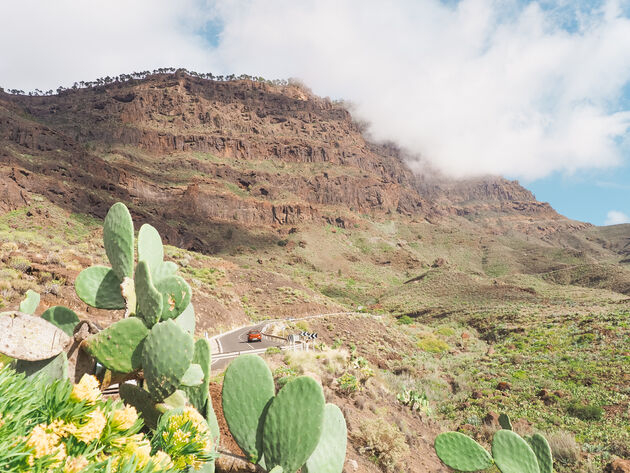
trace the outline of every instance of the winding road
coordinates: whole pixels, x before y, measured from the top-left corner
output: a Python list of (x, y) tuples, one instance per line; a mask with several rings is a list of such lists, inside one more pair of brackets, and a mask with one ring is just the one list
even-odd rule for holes
[(285, 345), (284, 340), (263, 335), (261, 342), (257, 342), (249, 343), (247, 335), (249, 331), (254, 329), (261, 330), (269, 323), (263, 323), (241, 328), (225, 333), (213, 338), (218, 346), (218, 352), (213, 353), (212, 366), (212, 370), (222, 370), (228, 365), (230, 361), (241, 353), (261, 350), (265, 350), (270, 347), (277, 347)]

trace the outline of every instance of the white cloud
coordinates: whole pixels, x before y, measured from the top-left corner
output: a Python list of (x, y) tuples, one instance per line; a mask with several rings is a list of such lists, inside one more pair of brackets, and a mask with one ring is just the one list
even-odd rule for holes
[(606, 221), (605, 219), (605, 225), (616, 225), (626, 223), (630, 223), (630, 217), (626, 214), (620, 211), (612, 210), (607, 213)]
[(199, 32), (209, 18), (203, 4), (196, 0), (110, 0), (103, 2), (80, 0), (9, 0), (0, 5), (0, 86), (5, 88), (54, 90), (60, 85), (68, 86), (75, 82), (174, 65), (182, 65), (194, 70), (210, 70), (214, 67), (207, 43)]
[[(616, 166), (624, 160), (620, 143), (628, 142), (630, 111), (617, 107), (624, 86), (630, 79), (630, 22), (617, 1), (609, 0), (598, 9), (577, 12), (569, 2), (521, 5), (518, 1), (465, 0), (447, 5), (437, 0), (400, 0), (392, 3), (375, 0), (222, 0), (207, 6), (194, 0), (179, 2), (139, 0), (99, 3), (65, 0), (55, 2), (30, 0), (3, 7), (0, 24), (0, 82), (6, 87), (47, 88), (64, 83), (161, 66), (183, 66), (194, 70), (221, 73), (247, 73), (273, 78), (300, 77), (318, 94), (352, 100), (355, 115), (371, 123), (370, 132), (376, 140), (392, 140), (450, 175), (461, 176), (491, 173), (533, 179), (558, 171), (567, 172)], [(224, 26), (215, 49), (208, 46), (198, 34), (200, 26), (210, 19)], [(562, 26), (571, 21), (575, 24), (569, 32)]]

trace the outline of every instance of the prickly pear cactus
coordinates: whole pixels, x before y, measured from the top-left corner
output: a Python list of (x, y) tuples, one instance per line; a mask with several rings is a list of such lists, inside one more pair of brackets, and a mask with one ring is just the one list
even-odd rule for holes
[(131, 278), (133, 274), (134, 256), (134, 230), (132, 218), (126, 206), (119, 201), (110, 208), (104, 222), (103, 233), (104, 244), (106, 253), (115, 274), (121, 282), (126, 277)]
[(163, 307), (163, 298), (161, 293), (154, 286), (148, 263), (142, 259), (138, 264), (136, 268), (134, 282), (135, 280), (135, 290), (137, 301), (137, 316), (141, 318), (149, 329), (160, 321)]
[(75, 327), (80, 322), (76, 313), (70, 309), (63, 306), (53, 306), (46, 310), (41, 316), (43, 319), (48, 321), (62, 330), (69, 336), (72, 336)]
[(545, 437), (537, 433), (529, 437), (526, 438), (527, 442), (535, 453), (540, 471), (540, 473), (553, 473), (553, 458), (551, 449)]
[(194, 308), (192, 303), (192, 301), (181, 314), (174, 319), (175, 323), (188, 333), (194, 336), (196, 323)]
[(140, 318), (132, 317), (118, 321), (99, 333), (88, 338), (85, 342), (85, 350), (109, 370), (124, 373), (128, 373), (140, 368), (142, 364), (142, 343), (150, 332)]
[(502, 473), (540, 473), (537, 459), (535, 454), (531, 447), (517, 434), (510, 430), (499, 430), (494, 434), (492, 445), (492, 455), (497, 466)]
[(313, 378), (302, 376), (288, 382), (271, 402), (266, 414), (263, 429), (263, 454), (267, 468), (281, 467), (285, 473), (294, 473), (304, 465), (317, 446), (322, 432), (325, 401), (321, 386)]
[(189, 304), (191, 299), (191, 289), (184, 279), (179, 276), (174, 275), (161, 279), (155, 283), (155, 287), (162, 295), (163, 299), (162, 320), (172, 319), (180, 315), (186, 308)]
[(75, 281), (75, 290), (79, 298), (88, 305), (98, 308), (116, 310), (125, 308), (125, 300), (122, 294), (121, 286), (122, 282), (111, 268), (96, 265), (85, 269), (78, 275)]
[(434, 445), (436, 453), (442, 462), (448, 466), (458, 471), (469, 472), (487, 469), (493, 465), (493, 461), (490, 455), (484, 448), (471, 438), (459, 432), (447, 432), (441, 434), (436, 437)]
[(31, 361), (46, 360), (56, 356), (67, 348), (71, 342), (71, 338), (59, 328), (44, 319), (20, 312), (19, 311), (0, 313), (0, 353), (15, 359)]
[(18, 311), (31, 315), (34, 314), (40, 302), (40, 295), (36, 292), (30, 289), (26, 291), (26, 298), (20, 303)]
[(499, 415), (498, 421), (502, 429), (509, 430), (513, 430), (513, 428), (510, 419), (508, 415), (504, 413), (503, 413)]
[(143, 224), (140, 229), (138, 235), (138, 261), (145, 261), (148, 265), (152, 273), (153, 273), (159, 268), (163, 261), (164, 251), (161, 238), (157, 230), (152, 226), (148, 224)]
[(61, 352), (60, 354), (47, 360), (33, 361), (16, 360), (14, 367), (16, 372), (23, 373), (28, 377), (33, 377), (37, 376), (42, 377), (48, 382), (52, 382), (56, 380), (68, 379), (68, 360), (65, 352)]
[(270, 402), (274, 398), (275, 388), (272, 373), (263, 359), (256, 355), (246, 354), (238, 357), (232, 361), (226, 370), (223, 383), (222, 394), (223, 411), (230, 431), (239, 446), (251, 462), (257, 463), (262, 454), (263, 430), (266, 411)]
[(192, 363), (199, 365), (203, 372), (203, 379), (200, 385), (194, 386), (186, 386), (182, 387), (192, 405), (203, 415), (209, 395), (210, 372), (211, 366), (211, 347), (209, 342), (205, 339), (200, 339), (195, 342)]
[(345, 460), (347, 439), (347, 429), (344, 417), (340, 409), (335, 405), (330, 403), (325, 405), (322, 433), (318, 444), (315, 450), (308, 459), (302, 469), (302, 473), (342, 473)]
[(142, 365), (148, 390), (152, 398), (159, 402), (174, 393), (179, 387), (183, 378), (191, 363), (193, 356), (193, 338), (171, 320), (155, 324), (144, 341), (142, 353)]
[(120, 384), (119, 392), (121, 397), (124, 402), (134, 407), (142, 417), (146, 426), (152, 429), (156, 428), (161, 412), (156, 408), (156, 404), (147, 391), (135, 385), (128, 383)]

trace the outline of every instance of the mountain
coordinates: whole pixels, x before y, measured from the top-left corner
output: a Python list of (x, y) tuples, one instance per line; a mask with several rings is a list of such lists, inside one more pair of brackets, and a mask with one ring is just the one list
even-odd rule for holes
[[(256, 321), (365, 310), (373, 315), (334, 316), (285, 323), (284, 330), (312, 330), (331, 350), (312, 358), (269, 356), (276, 378), (309, 372), (322, 381), (327, 397), (341, 406), (348, 421), (350, 471), (444, 471), (433, 452), (433, 438), (446, 425), (472, 433), (484, 442), (494, 427), (492, 413), (510, 411), (520, 432), (541, 429), (558, 436), (557, 445), (576, 445), (555, 468), (561, 473), (599, 466), (611, 455), (630, 456), (626, 411), (630, 401), (628, 357), (630, 298), (630, 225), (599, 227), (565, 218), (518, 183), (494, 175), (456, 181), (441, 175), (424, 162), (389, 143), (375, 143), (343, 104), (315, 96), (303, 84), (245, 80), (214, 81), (178, 71), (60, 91), (57, 95), (31, 96), (0, 93), (0, 307), (16, 307), (27, 288), (42, 292), (42, 307), (63, 304), (105, 326), (123, 314), (87, 308), (74, 294), (73, 281), (82, 268), (106, 261), (100, 238), (102, 219), (113, 202), (125, 201), (138, 225), (151, 222), (167, 241), (166, 257), (176, 262), (193, 289), (199, 335), (213, 334)], [(433, 409), (431, 416), (410, 410), (395, 398), (407, 389), (426, 394)], [(365, 362), (375, 373), (348, 392), (338, 380)], [(599, 421), (575, 418), (576, 404), (593, 400), (602, 411)], [(585, 455), (567, 430), (594, 447)], [(496, 389), (504, 381), (510, 390)]]

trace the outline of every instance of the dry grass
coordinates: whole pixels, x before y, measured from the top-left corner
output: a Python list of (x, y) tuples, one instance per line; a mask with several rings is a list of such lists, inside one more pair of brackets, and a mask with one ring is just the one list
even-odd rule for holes
[(357, 431), (352, 434), (360, 446), (360, 451), (372, 457), (385, 471), (390, 472), (400, 471), (404, 469), (401, 463), (404, 457), (408, 454), (409, 448), (406, 442), (405, 434), (395, 425), (388, 422), (381, 417), (378, 418), (366, 419), (360, 423)]
[(554, 459), (564, 464), (575, 464), (579, 459), (581, 450), (575, 439), (574, 435), (566, 431), (558, 431), (547, 436), (547, 439), (551, 448)]

